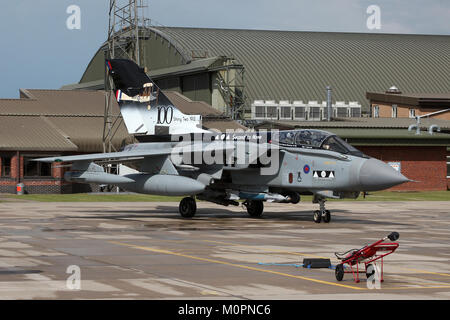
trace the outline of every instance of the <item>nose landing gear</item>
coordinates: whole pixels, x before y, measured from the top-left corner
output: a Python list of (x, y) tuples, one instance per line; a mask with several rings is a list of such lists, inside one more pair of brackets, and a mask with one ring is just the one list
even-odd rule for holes
[(326, 210), (325, 205), (325, 201), (327, 201), (323, 198), (318, 198), (314, 197), (314, 199), (313, 203), (319, 203), (320, 209), (315, 211), (314, 210), (314, 214), (313, 218), (314, 222), (319, 223), (322, 221), (325, 223), (329, 223), (331, 219), (331, 214), (329, 210)]

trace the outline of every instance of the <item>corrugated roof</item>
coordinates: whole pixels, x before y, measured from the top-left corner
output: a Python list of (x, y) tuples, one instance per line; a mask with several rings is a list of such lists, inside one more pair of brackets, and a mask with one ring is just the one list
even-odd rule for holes
[[(48, 117), (48, 120), (63, 132), (82, 152), (101, 152), (103, 149), (102, 137), (103, 133), (103, 127), (104, 121), (103, 117)], [(120, 148), (120, 147), (133, 142), (132, 138), (128, 133), (122, 121), (119, 126), (114, 126), (117, 130), (113, 138), (112, 143), (116, 148)]]
[(225, 132), (228, 130), (248, 130), (248, 128), (244, 126), (239, 124), (238, 122), (230, 120), (204, 120), (202, 123), (203, 127), (207, 129), (223, 132)]
[(447, 109), (450, 105), (450, 93), (437, 93), (433, 94), (427, 93), (423, 93), (397, 94), (387, 93), (367, 92), (366, 97), (374, 103), (377, 102), (385, 102), (389, 104), (401, 104), (415, 106), (435, 108), (438, 107), (438, 108)]
[[(415, 119), (409, 118), (366, 118), (362, 117), (360, 118), (338, 118), (330, 122), (326, 121), (272, 121), (275, 123), (285, 124), (285, 125), (294, 127), (317, 128), (329, 127), (354, 128), (407, 128), (412, 124), (416, 124)], [(450, 121), (448, 120), (425, 118), (421, 118), (420, 123), (422, 129), (426, 129), (433, 124), (437, 125), (443, 130), (450, 130)]]
[(223, 57), (213, 57), (211, 58), (201, 59), (193, 61), (189, 64), (170, 67), (152, 70), (147, 74), (153, 79), (157, 79), (162, 76), (167, 77), (173, 75), (181, 75), (185, 73), (189, 73), (190, 74), (198, 72), (207, 71), (207, 70), (223, 60)]
[[(78, 91), (64, 90), (29, 90), (21, 89), (22, 99), (0, 99), (0, 150), (57, 151), (102, 152), (103, 148), (102, 139), (103, 134), (105, 93), (101, 91), (94, 91), (82, 90)], [(185, 114), (201, 114), (204, 120), (204, 127), (209, 128), (225, 129), (244, 128), (236, 122), (224, 118), (222, 113), (203, 102), (193, 101), (176, 92), (168, 91), (166, 94), (173, 103)], [(113, 145), (117, 148), (127, 143), (131, 143), (133, 139), (128, 133), (122, 120), (116, 100), (112, 98), (113, 104), (113, 114), (118, 120), (113, 129), (117, 128), (113, 140)]]
[(418, 92), (441, 93), (449, 92), (450, 74), (450, 36), (375, 34), (316, 32), (240, 30), (185, 28), (157, 28), (188, 52), (200, 49), (204, 50), (211, 56), (229, 55), (234, 57), (246, 67), (246, 94), (252, 100), (259, 99), (290, 100), (326, 100), (326, 86), (331, 84), (333, 91), (333, 99), (339, 101), (358, 101), (367, 108), (368, 104), (365, 97), (366, 91), (384, 91), (394, 84), (404, 92)]
[(204, 102), (200, 101), (193, 101), (181, 94), (175, 91), (163, 91), (169, 99), (179, 110), (185, 114), (192, 115), (202, 115), (203, 117), (208, 116), (219, 116), (224, 114), (208, 104)]
[[(67, 115), (90, 116), (104, 116), (105, 95), (105, 91), (83, 90), (73, 91), (75, 90), (52, 90), (30, 89), (21, 89), (21, 96), (27, 95), (38, 103), (31, 105), (25, 112), (52, 115)], [(115, 116), (120, 114), (118, 105), (114, 97), (112, 99), (112, 112)]]
[(60, 131), (51, 124), (45, 117), (35, 116), (6, 116), (0, 115), (0, 150), (27, 151), (77, 151), (78, 147)]
[[(450, 36), (433, 35), (377, 34), (320, 32), (276, 31), (193, 28), (158, 27), (151, 30), (170, 43), (166, 56), (173, 53), (170, 48), (173, 47), (182, 57), (180, 64), (192, 59), (190, 53), (198, 51), (206, 53), (206, 57), (231, 56), (245, 66), (246, 93), (250, 103), (254, 100), (326, 100), (326, 86), (331, 84), (334, 101), (358, 101), (367, 112), (369, 106), (365, 95), (366, 91), (383, 92), (395, 84), (404, 93), (424, 92), (431, 93), (450, 93)], [(90, 81), (98, 68), (97, 64), (101, 59), (94, 59), (104, 54), (99, 51), (86, 70), (90, 70)], [(157, 65), (162, 65), (165, 61), (159, 61)], [(99, 80), (104, 74), (97, 74)]]

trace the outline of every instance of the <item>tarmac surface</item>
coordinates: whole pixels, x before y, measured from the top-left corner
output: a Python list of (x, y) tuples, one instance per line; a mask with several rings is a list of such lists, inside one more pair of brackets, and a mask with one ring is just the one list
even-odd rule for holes
[[(272, 299), (450, 299), (450, 202), (429, 201), (403, 202), (328, 202), (327, 207), (332, 213), (332, 222), (316, 224), (312, 219), (312, 213), (318, 206), (310, 203), (290, 204), (265, 204), (265, 214), (260, 218), (250, 218), (241, 207), (223, 207), (199, 201), (197, 215), (191, 219), (182, 219), (178, 213), (178, 203), (163, 202), (115, 203), (55, 203), (10, 201), (0, 203), (0, 299)], [(355, 283), (351, 274), (345, 274), (343, 281), (337, 282), (333, 269), (310, 269), (299, 266), (305, 257), (331, 258), (333, 266), (338, 263), (333, 253), (362, 247), (388, 235), (392, 231), (400, 232), (399, 249), (384, 259), (384, 283), (367, 282), (365, 274), (361, 274), (361, 283)]]

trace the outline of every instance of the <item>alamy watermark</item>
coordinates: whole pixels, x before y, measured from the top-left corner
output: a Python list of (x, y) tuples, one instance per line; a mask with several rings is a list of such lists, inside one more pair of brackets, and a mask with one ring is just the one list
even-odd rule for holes
[(69, 16), (66, 21), (66, 25), (67, 29), (72, 30), (80, 30), (81, 28), (81, 9), (78, 5), (74, 5), (74, 4), (67, 7), (66, 12)]
[(374, 264), (370, 264), (367, 268), (366, 273), (369, 275), (367, 279), (367, 284), (366, 284), (368, 289), (381, 289), (381, 273), (380, 268), (378, 265)]
[(81, 290), (81, 270), (79, 266), (75, 265), (71, 265), (67, 267), (66, 272), (66, 273), (71, 275), (66, 279), (66, 288), (70, 290)]
[(381, 10), (379, 6), (377, 5), (371, 5), (367, 8), (366, 13), (369, 14), (369, 15), (366, 21), (366, 25), (369, 30), (377, 30), (381, 29)]
[(273, 137), (278, 137), (278, 130), (265, 131), (261, 130), (257, 132), (252, 131), (234, 130), (227, 130), (223, 133), (204, 133), (171, 135), (172, 141), (178, 142), (173, 149), (171, 155), (171, 161), (176, 164), (191, 165), (212, 165), (241, 166), (257, 165), (261, 170), (261, 175), (272, 175), (276, 174), (279, 168), (279, 159), (278, 144), (272, 143)]

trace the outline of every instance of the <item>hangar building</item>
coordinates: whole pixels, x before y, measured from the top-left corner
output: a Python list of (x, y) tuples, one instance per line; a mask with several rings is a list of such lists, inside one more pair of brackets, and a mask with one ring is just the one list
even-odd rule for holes
[[(242, 102), (248, 116), (251, 104), (256, 100), (283, 101), (326, 101), (326, 86), (332, 86), (334, 101), (356, 102), (362, 105), (362, 114), (370, 114), (369, 102), (366, 97), (366, 92), (382, 92), (394, 85), (406, 93), (426, 92), (432, 94), (449, 92), (450, 56), (450, 36), (378, 34), (317, 32), (241, 30), (162, 27), (148, 27), (140, 31), (143, 35), (140, 41), (141, 66), (145, 66), (161, 88), (178, 91), (193, 100), (203, 101), (222, 111), (231, 103)], [(104, 76), (104, 44), (94, 55), (78, 84), (70, 85), (64, 88), (102, 88)]]

